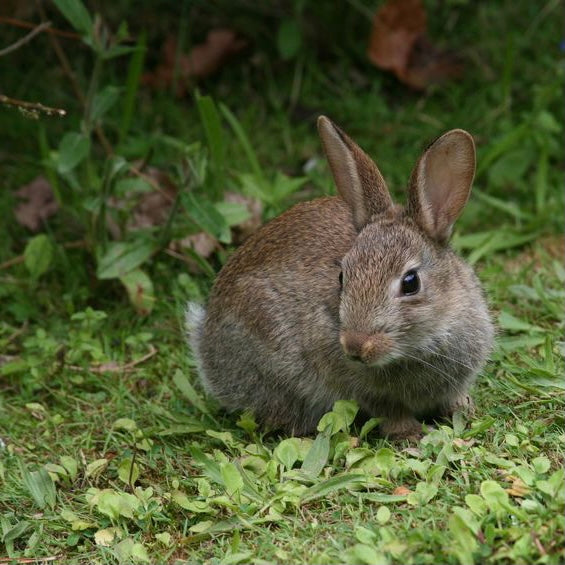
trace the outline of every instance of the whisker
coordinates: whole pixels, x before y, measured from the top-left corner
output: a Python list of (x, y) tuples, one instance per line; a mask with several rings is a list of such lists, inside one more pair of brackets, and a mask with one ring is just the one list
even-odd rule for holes
[(448, 373), (442, 370), (438, 367), (422, 359), (405, 352), (404, 353), (405, 356), (421, 363), (428, 366), (434, 370), (438, 375), (442, 377), (445, 382), (450, 385), (457, 390), (461, 388), (461, 384), (458, 380)]
[(457, 359), (441, 353), (435, 349), (428, 346), (423, 346), (423, 350), (431, 354), (436, 356), (441, 357), (453, 363), (455, 363), (471, 371), (475, 370), (475, 367), (462, 362)]

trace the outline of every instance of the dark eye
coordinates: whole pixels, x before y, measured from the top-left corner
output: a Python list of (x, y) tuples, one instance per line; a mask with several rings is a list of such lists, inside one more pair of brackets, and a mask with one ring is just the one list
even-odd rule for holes
[(420, 281), (417, 272), (414, 270), (409, 270), (403, 277), (401, 283), (401, 293), (406, 296), (413, 295), (417, 294), (420, 289)]
[(343, 288), (343, 271), (340, 271), (339, 276), (339, 280), (340, 288)]

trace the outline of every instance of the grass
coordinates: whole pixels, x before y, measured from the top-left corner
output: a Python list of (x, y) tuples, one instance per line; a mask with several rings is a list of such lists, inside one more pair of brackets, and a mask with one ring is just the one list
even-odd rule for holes
[[(46, 62), (23, 49), (13, 53), (2, 85), (8, 95), (69, 109), (68, 119), (30, 121), (4, 108), (0, 109), (6, 139), (2, 151), (5, 189), (0, 195), (4, 221), (0, 226), (0, 264), (23, 254), (33, 236), (14, 221), (14, 190), (46, 170), (60, 186), (65, 206), (47, 225), (39, 256), (53, 255), (47, 265), (18, 263), (0, 270), (0, 561), (28, 557), (67, 563), (165, 562), (454, 563), (562, 563), (565, 498), (563, 462), (563, 288), (562, 95), (563, 73), (557, 3), (429, 3), (431, 35), (462, 50), (468, 62), (463, 80), (416, 95), (366, 64), (363, 53), (369, 24), (360, 2), (318, 9), (307, 3), (298, 20), (310, 44), (284, 63), (269, 38), (280, 12), (215, 1), (185, 10), (178, 24), (160, 14), (151, 33), (140, 14), (131, 14), (130, 29), (148, 31), (146, 61), (154, 64), (164, 31), (177, 25), (194, 41), (213, 23), (230, 22), (253, 39), (255, 60), (245, 54), (199, 85), (203, 99), (176, 100), (168, 90), (152, 92), (135, 81), (139, 57), (132, 55), (103, 64), (97, 92), (110, 85), (139, 90), (130, 126), (117, 102), (100, 121), (119, 154), (129, 162), (146, 157), (180, 183), (185, 169), (209, 172), (194, 190), (204, 204), (196, 219), (181, 204), (168, 229), (129, 234), (131, 244), (150, 245), (150, 254), (137, 266), (151, 281), (151, 314), (138, 315), (118, 278), (100, 278), (99, 256), (112, 248), (96, 221), (98, 207), (82, 205), (104, 189), (108, 164), (95, 134), (85, 134), (83, 115), (44, 36)], [(498, 328), (497, 348), (473, 391), (478, 413), (429, 430), (418, 445), (388, 443), (354, 421), (355, 405), (341, 401), (325, 419), (332, 429), (309, 438), (290, 438), (257, 430), (251, 415), (227, 415), (203, 395), (182, 332), (182, 309), (187, 299), (205, 298), (214, 277), (188, 274), (185, 265), (162, 251), (161, 240), (206, 228), (225, 234), (225, 227), (205, 202), (219, 185), (263, 195), (266, 219), (299, 200), (334, 191), (315, 133), (313, 117), (322, 112), (337, 120), (376, 160), (398, 196), (415, 159), (429, 140), (450, 127), (465, 127), (477, 137), (479, 161), (474, 192), (452, 243), (476, 267), (484, 284)], [(61, 170), (60, 139), (69, 132), (86, 135), (93, 145), (74, 171), (78, 183)], [(67, 51), (80, 83), (86, 86), (95, 55), (83, 47)], [(203, 265), (217, 271), (234, 245), (224, 244), (220, 253)], [(118, 2), (104, 17), (116, 29), (126, 4)], [(69, 27), (53, 7), (50, 17), (62, 30)], [(62, 245), (84, 239), (83, 247)]]

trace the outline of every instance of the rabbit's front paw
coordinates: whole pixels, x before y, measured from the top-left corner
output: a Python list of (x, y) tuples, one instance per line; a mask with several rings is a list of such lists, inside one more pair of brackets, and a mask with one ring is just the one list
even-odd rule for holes
[(424, 435), (421, 422), (412, 417), (406, 417), (401, 419), (386, 419), (380, 426), (380, 430), (383, 436), (392, 441), (405, 440), (416, 442)]
[(445, 410), (445, 415), (451, 417), (456, 412), (460, 412), (467, 416), (472, 417), (475, 413), (475, 406), (473, 401), (469, 394), (461, 394), (451, 399), (447, 406)]

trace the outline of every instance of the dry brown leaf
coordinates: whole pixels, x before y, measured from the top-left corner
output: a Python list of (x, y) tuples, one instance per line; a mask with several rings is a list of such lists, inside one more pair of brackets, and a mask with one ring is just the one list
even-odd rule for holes
[(389, 0), (376, 11), (367, 52), (368, 57), (374, 65), (384, 70), (392, 71), (401, 82), (416, 90), (423, 90), (429, 85), (459, 76), (462, 71), (462, 65), (456, 57), (433, 46), (426, 36), (427, 26), (427, 16), (421, 0)]
[(399, 76), (400, 80), (409, 86), (417, 90), (423, 90), (433, 84), (441, 83), (461, 76), (463, 72), (463, 64), (459, 57), (452, 53), (438, 49), (431, 43), (427, 37), (421, 37), (415, 42), (410, 57), (408, 66), (404, 74)]
[(395, 495), (407, 495), (411, 493), (412, 491), (406, 487), (404, 486), (399, 486), (394, 489), (392, 494)]
[(369, 58), (375, 65), (384, 70), (391, 70), (397, 74), (402, 73), (407, 66), (414, 44), (418, 38), (426, 32), (427, 22), (425, 11), (420, 0), (390, 0), (379, 8), (374, 19), (368, 54)]
[[(155, 189), (149, 192), (129, 191), (119, 197), (113, 196), (109, 198), (107, 203), (109, 209), (130, 211), (128, 220), (125, 228), (126, 232), (163, 225), (168, 217), (177, 192), (176, 186), (165, 172), (153, 167), (148, 167), (142, 172), (136, 169), (137, 176), (149, 183)], [(106, 219), (107, 227), (113, 239), (118, 240), (123, 238), (122, 230), (110, 212)]]
[(469, 447), (475, 444), (475, 440), (472, 438), (468, 440), (465, 440), (461, 438), (456, 438), (453, 440), (453, 444), (458, 447)]
[[(201, 232), (187, 236), (181, 240), (172, 241), (170, 247), (174, 250), (191, 249), (202, 258), (207, 259), (218, 249), (219, 245), (217, 240), (206, 232)], [(183, 258), (187, 265), (187, 270), (193, 274), (202, 274), (202, 270), (199, 264), (189, 256), (187, 255), (183, 257)]]
[(133, 209), (131, 217), (126, 226), (127, 231), (133, 231), (138, 229), (152, 227), (164, 224), (168, 217), (177, 191), (176, 187), (168, 175), (163, 171), (154, 167), (148, 167), (143, 173), (145, 178), (159, 188), (153, 192), (138, 193), (131, 195), (137, 199), (137, 203)]
[(24, 201), (19, 203), (15, 211), (15, 215), (19, 224), (24, 226), (34, 232), (38, 231), (44, 221), (55, 214), (58, 209), (58, 205), (56, 201), (51, 187), (48, 181), (43, 176), (39, 176), (16, 191), (16, 195)]
[[(233, 244), (240, 245), (244, 240), (262, 225), (262, 216), (263, 206), (261, 202), (253, 198), (236, 193), (230, 192), (226, 192), (224, 198), (226, 202), (241, 204), (245, 205), (250, 213), (250, 217), (244, 222), (231, 228)], [(169, 248), (172, 253), (178, 252), (182, 253), (183, 249), (191, 249), (202, 258), (206, 259), (219, 249), (220, 245), (214, 237), (205, 232), (199, 232), (190, 235), (182, 239), (171, 242)], [(183, 259), (187, 264), (187, 268), (190, 273), (197, 274), (203, 273), (201, 267), (189, 255), (184, 255)]]
[(359, 447), (360, 443), (360, 438), (358, 437), (350, 437), (349, 442), (349, 444), (351, 448), (355, 448)]
[(209, 31), (205, 42), (194, 46), (190, 52), (177, 57), (177, 43), (175, 38), (169, 37), (164, 43), (162, 53), (162, 61), (153, 72), (146, 74), (143, 78), (144, 83), (157, 88), (165, 88), (171, 85), (175, 74), (178, 82), (177, 95), (181, 96), (185, 94), (187, 85), (194, 79), (203, 78), (214, 73), (234, 54), (239, 52), (247, 46), (247, 41), (236, 34), (233, 30), (222, 28)]
[(512, 483), (512, 487), (505, 489), (507, 493), (514, 497), (518, 497), (522, 498), (528, 494), (531, 490), (520, 478), (514, 477)]

